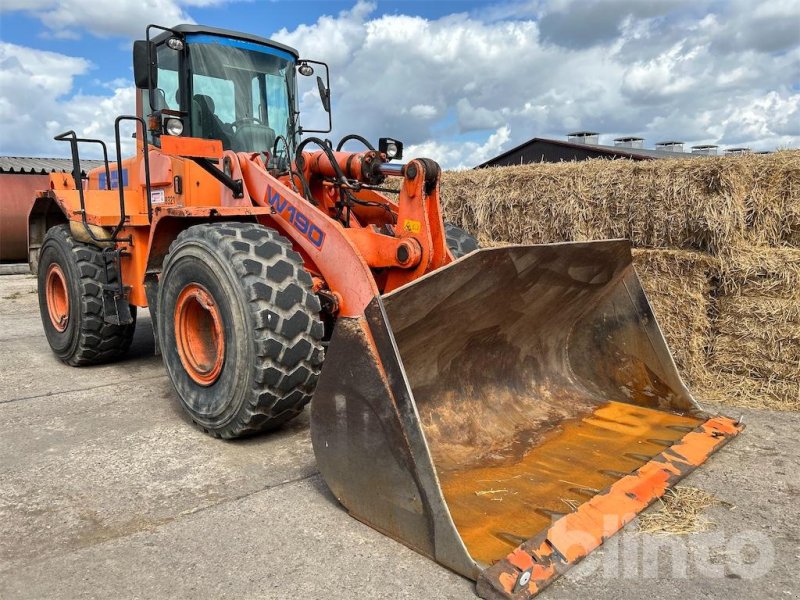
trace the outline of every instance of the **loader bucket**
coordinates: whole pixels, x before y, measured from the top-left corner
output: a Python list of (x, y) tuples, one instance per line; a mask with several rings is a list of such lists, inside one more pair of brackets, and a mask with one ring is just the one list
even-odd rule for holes
[(312, 439), (319, 469), (333, 493), (354, 517), (478, 583), (478, 593), (487, 598), (529, 598), (613, 534), (742, 429), (740, 423), (703, 413), (683, 384), (632, 265), (629, 241), (608, 241), (483, 249), (371, 302), (362, 317), (338, 320), (312, 404)]

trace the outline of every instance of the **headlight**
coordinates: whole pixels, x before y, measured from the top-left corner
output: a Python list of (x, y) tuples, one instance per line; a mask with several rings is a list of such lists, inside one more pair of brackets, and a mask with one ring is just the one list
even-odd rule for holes
[(402, 142), (391, 138), (379, 138), (379, 151), (384, 154), (389, 160), (402, 158), (403, 146)]
[(180, 136), (183, 132), (183, 124), (181, 120), (176, 118), (171, 118), (166, 121), (166, 125), (165, 129), (168, 134), (174, 136)]
[(182, 40), (174, 37), (167, 40), (167, 46), (172, 49), (178, 51), (183, 50), (184, 44)]

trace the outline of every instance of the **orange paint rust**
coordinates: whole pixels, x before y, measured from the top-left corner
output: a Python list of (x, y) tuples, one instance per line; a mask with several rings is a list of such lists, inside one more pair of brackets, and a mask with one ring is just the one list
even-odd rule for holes
[(515, 587), (518, 579), (518, 573), (504, 572), (499, 575), (498, 580), (503, 589), (509, 594), (511, 594)]
[(554, 576), (555, 574), (555, 567), (551, 564), (547, 566), (537, 565), (533, 566), (530, 587), (532, 592), (536, 592), (536, 582), (544, 580)]
[(533, 567), (534, 563), (531, 555), (520, 548), (516, 548), (512, 553), (507, 556), (507, 560), (515, 567), (523, 571), (527, 570)]
[[(588, 500), (617, 481), (616, 472), (632, 473), (684, 435), (677, 427), (697, 427), (701, 419), (615, 402), (610, 402), (597, 408), (587, 416), (553, 424), (552, 429), (538, 436), (534, 444), (524, 455), (501, 464), (440, 473), (441, 485), (455, 524), (472, 557), (488, 565), (505, 556), (521, 542), (546, 529), (564, 515), (569, 515), (568, 520), (558, 526), (556, 535), (565, 547), (574, 543), (572, 531), (590, 531), (592, 536), (601, 537), (607, 533), (604, 522), (591, 514), (609, 511), (609, 501), (596, 501), (578, 515), (574, 511)], [(613, 511), (618, 518), (641, 509), (642, 501), (635, 502), (623, 494)], [(637, 495), (649, 496), (648, 490), (626, 489)]]
[(711, 431), (717, 431), (729, 435), (735, 435), (740, 432), (742, 428), (740, 423), (729, 418), (720, 416), (709, 420), (704, 425), (704, 429)]
[(709, 434), (713, 431), (705, 427), (703, 432), (693, 432), (687, 435), (682, 443), (678, 447), (672, 448), (674, 452), (685, 459), (686, 464), (694, 466), (702, 464), (707, 456), (709, 449), (715, 445), (715, 439)]
[[(607, 489), (582, 504), (573, 512), (559, 519), (551, 526), (534, 537), (539, 545), (531, 550), (531, 542), (525, 542), (484, 573), (490, 581), (493, 577), (497, 588), (510, 597), (515, 597), (520, 576), (529, 569), (532, 576), (524, 597), (532, 597), (573, 564), (577, 562), (619, 530), (678, 480), (704, 461), (723, 444), (742, 430), (742, 425), (726, 417), (716, 417), (704, 422), (631, 474), (621, 478)], [(687, 466), (678, 469), (669, 462), (676, 459)], [(526, 556), (535, 564), (531, 571)], [(686, 463), (677, 456), (689, 457)], [(552, 557), (553, 548), (559, 554)], [(548, 439), (545, 444), (554, 442)]]

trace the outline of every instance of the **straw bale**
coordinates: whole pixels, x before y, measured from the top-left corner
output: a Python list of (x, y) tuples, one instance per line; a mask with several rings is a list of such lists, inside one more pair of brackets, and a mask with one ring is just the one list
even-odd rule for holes
[(721, 292), (727, 294), (735, 294), (800, 300), (800, 248), (776, 248), (747, 245), (738, 245), (726, 250), (721, 257), (720, 265), (719, 286)]
[(785, 244), (800, 245), (800, 152), (786, 150), (767, 155), (746, 155), (735, 158), (742, 164), (745, 177), (736, 184), (745, 190), (745, 204), (748, 216), (747, 240), (751, 243), (775, 246), (780, 246)]
[(786, 151), (765, 155), (727, 156), (646, 161), (606, 160), (535, 164), (444, 173), (442, 181), (442, 200), (446, 218), (476, 234), (481, 241), (506, 241), (516, 243), (539, 243), (624, 237), (632, 240), (636, 247), (689, 249), (721, 254), (733, 246), (745, 243), (778, 246), (794, 244), (800, 246), (800, 151)]
[(719, 370), (751, 377), (766, 378), (775, 378), (800, 381), (800, 299), (745, 295), (740, 293), (718, 297), (716, 311), (712, 324), (715, 334), (709, 351), (709, 363)]
[(800, 411), (800, 380), (796, 378), (788, 380), (775, 377), (767, 378), (748, 377), (711, 368), (708, 372), (709, 377), (703, 386), (695, 390), (695, 395), (700, 401), (752, 408), (786, 411)]
[(794, 339), (800, 336), (800, 301), (790, 298), (777, 298), (765, 296), (748, 296), (735, 294), (721, 296), (717, 299), (716, 312), (714, 323), (716, 331), (742, 337), (753, 335), (763, 335), (775, 339)]
[(800, 410), (800, 151), (787, 151), (770, 154), (638, 162), (597, 160), (567, 163), (549, 163), (444, 173), (442, 195), (445, 218), (471, 231), (485, 247), (508, 243), (542, 243), (625, 237), (633, 241), (635, 266), (684, 380), (703, 397), (739, 405)]
[(710, 342), (711, 278), (716, 271), (716, 260), (709, 255), (679, 250), (661, 250), (635, 249), (633, 253), (635, 267), (662, 331), (684, 381), (691, 386), (703, 381), (705, 377), (706, 347)]
[(730, 336), (718, 335), (713, 338), (713, 346), (710, 359), (712, 364), (721, 370), (750, 377), (765, 378), (775, 377), (788, 380), (800, 378), (800, 358), (797, 351), (798, 345), (796, 341), (787, 343), (773, 344), (763, 340), (748, 338), (741, 338)]

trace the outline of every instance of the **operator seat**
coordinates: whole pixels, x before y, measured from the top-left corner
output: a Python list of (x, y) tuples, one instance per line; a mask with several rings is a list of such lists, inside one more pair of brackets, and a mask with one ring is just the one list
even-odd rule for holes
[(199, 94), (194, 94), (192, 102), (192, 115), (196, 128), (199, 137), (206, 139), (216, 139), (221, 141), (224, 149), (230, 149), (232, 133), (230, 127), (221, 121), (214, 112), (215, 106), (213, 98), (207, 95)]
[(160, 88), (156, 87), (154, 90), (155, 105), (152, 107), (153, 111), (159, 111), (164, 110), (169, 108), (166, 100), (166, 96), (164, 90)]
[(272, 152), (275, 142), (276, 134), (273, 128), (257, 123), (244, 123), (237, 126), (232, 142), (232, 149), (236, 151), (258, 152), (267, 151)]

